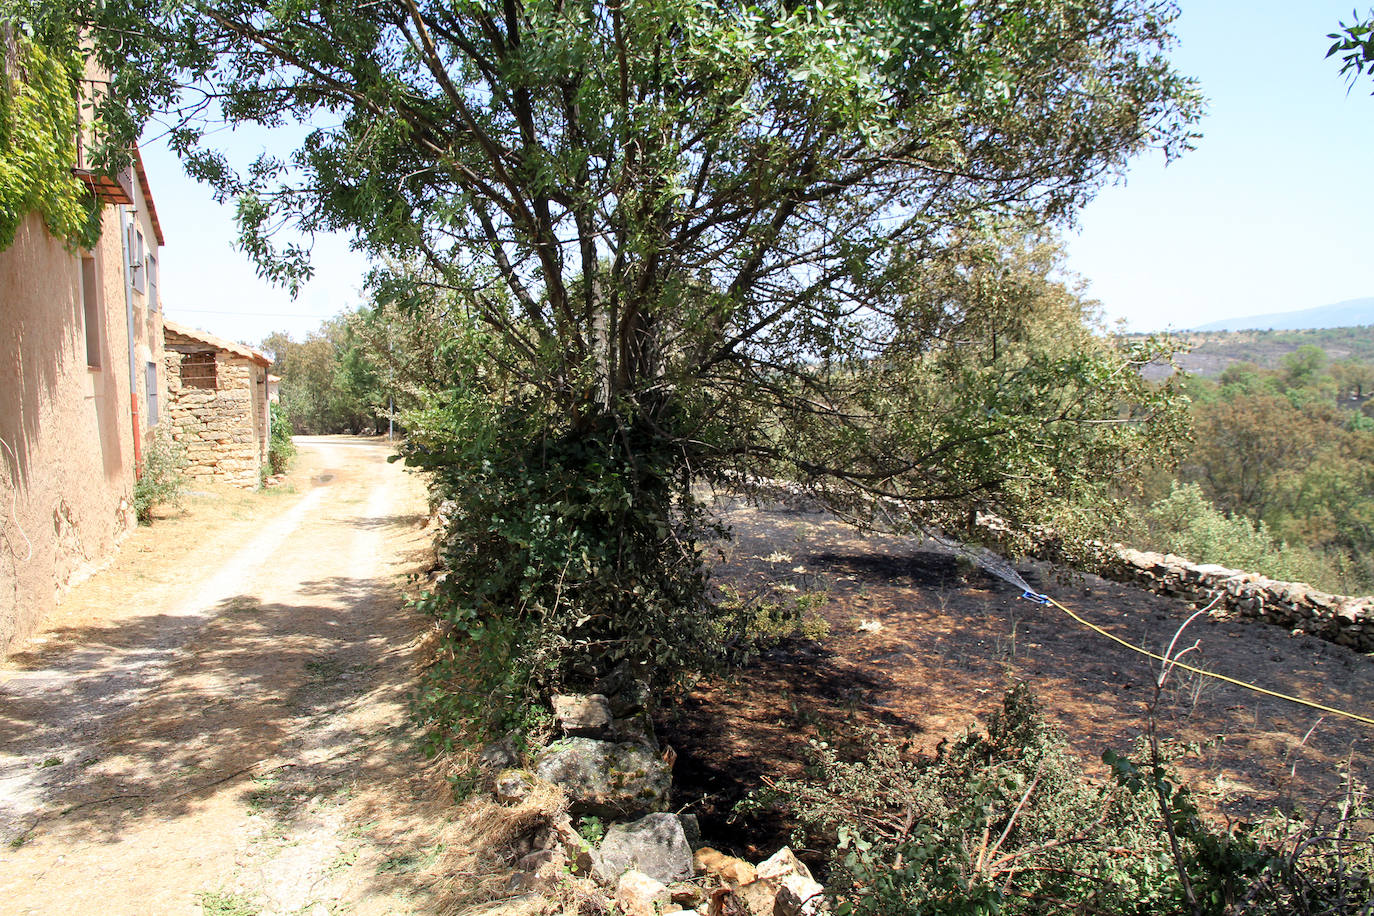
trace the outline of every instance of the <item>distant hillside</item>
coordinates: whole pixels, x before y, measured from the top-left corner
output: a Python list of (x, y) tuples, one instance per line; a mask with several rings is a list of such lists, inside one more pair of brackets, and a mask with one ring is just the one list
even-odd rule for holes
[[(1189, 352), (1180, 354), (1175, 361), (1186, 371), (1205, 376), (1217, 375), (1234, 362), (1251, 362), (1268, 369), (1279, 368), (1282, 358), (1304, 344), (1313, 344), (1322, 348), (1331, 361), (1353, 358), (1365, 362), (1374, 362), (1374, 321), (1364, 326), (1294, 330), (1184, 332), (1174, 336), (1191, 348)], [(1168, 371), (1161, 367), (1158, 371), (1146, 372), (1151, 378), (1166, 375)]]
[(1364, 325), (1374, 325), (1374, 298), (1359, 298), (1303, 310), (1226, 319), (1198, 327), (1195, 331), (1234, 331), (1250, 329), (1264, 329), (1285, 330), (1346, 328)]

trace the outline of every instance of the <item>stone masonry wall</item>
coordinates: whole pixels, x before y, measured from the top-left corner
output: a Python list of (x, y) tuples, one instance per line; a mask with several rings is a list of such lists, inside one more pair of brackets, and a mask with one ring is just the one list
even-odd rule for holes
[(216, 370), (217, 387), (213, 389), (183, 386), (180, 371), (183, 354), (169, 349), (166, 353), (169, 412), (173, 441), (185, 448), (188, 464), (184, 473), (192, 479), (214, 479), (245, 488), (257, 487), (263, 458), (256, 422), (255, 399), (258, 393), (254, 378), (262, 370), (252, 362), (223, 352), (216, 352)]
[(1177, 556), (1117, 547), (1103, 574), (1109, 578), (1140, 586), (1162, 595), (1179, 598), (1201, 606), (1217, 601), (1211, 614), (1235, 614), (1298, 631), (1363, 652), (1374, 651), (1374, 598), (1330, 595), (1306, 584), (1273, 580), (1259, 574), (1235, 570), (1213, 564), (1196, 564)]

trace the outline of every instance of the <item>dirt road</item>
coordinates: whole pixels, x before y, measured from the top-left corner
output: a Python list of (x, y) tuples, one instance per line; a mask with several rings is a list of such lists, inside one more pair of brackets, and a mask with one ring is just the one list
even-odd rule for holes
[(424, 774), (405, 715), (422, 623), (402, 605), (399, 582), (423, 557), (423, 493), (418, 481), (387, 461), (385, 442), (327, 436), (303, 439), (291, 491), (225, 503), (202, 500), (190, 513), (131, 536), (112, 567), (73, 590), (49, 625), (0, 669), (0, 836), (0, 914), (302, 914), (428, 912), (425, 862), (439, 853), (433, 842), (445, 807), (432, 775)]

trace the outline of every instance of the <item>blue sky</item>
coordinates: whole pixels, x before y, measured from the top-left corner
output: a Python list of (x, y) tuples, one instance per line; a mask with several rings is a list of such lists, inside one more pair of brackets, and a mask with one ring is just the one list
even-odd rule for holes
[(1335, 61), (1323, 59), (1338, 22), (1351, 20), (1351, 0), (1252, 0), (1248, 2), (1185, 0), (1176, 33), (1181, 41), (1171, 56), (1181, 71), (1197, 78), (1210, 102), (1196, 149), (1166, 167), (1159, 156), (1140, 159), (1129, 170), (1125, 184), (1107, 188), (1088, 206), (1068, 240), (1070, 267), (1089, 282), (1089, 294), (1100, 300), (1108, 319), (1125, 319), (1132, 330), (1187, 328), (1222, 318), (1313, 307), (1352, 298), (1374, 296), (1374, 224), (1369, 209), (1374, 160), (1374, 80), (1366, 80), (1348, 93)]
[[(1102, 302), (1105, 317), (1136, 330), (1190, 327), (1220, 318), (1305, 308), (1374, 294), (1374, 227), (1368, 195), (1374, 164), (1374, 79), (1348, 90), (1335, 62), (1323, 59), (1337, 22), (1351, 17), (1350, 0), (1184, 0), (1173, 59), (1181, 71), (1198, 78), (1210, 102), (1197, 148), (1167, 167), (1158, 156), (1135, 161), (1122, 182), (1102, 190), (1066, 235), (1070, 268), (1089, 283), (1088, 293)], [(237, 340), (255, 341), (278, 329), (301, 338), (325, 319), (362, 302), (359, 289), (366, 266), (341, 237), (316, 240), (315, 277), (296, 299), (258, 279), (250, 263), (233, 249), (232, 208), (215, 205), (205, 189), (185, 177), (174, 157), (154, 141), (142, 150), (168, 245), (161, 259), (167, 316)], [(226, 135), (226, 145), (237, 160), (246, 161), (272, 141), (264, 131)]]

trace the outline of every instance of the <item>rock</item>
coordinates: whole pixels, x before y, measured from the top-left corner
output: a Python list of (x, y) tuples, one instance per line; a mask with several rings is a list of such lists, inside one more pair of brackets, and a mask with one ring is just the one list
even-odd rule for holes
[(743, 903), (750, 916), (774, 916), (774, 909), (775, 901), (782, 879), (764, 879), (751, 882), (734, 888), (734, 893), (738, 900)]
[(671, 896), (665, 884), (643, 873), (631, 870), (623, 874), (617, 883), (615, 899), (620, 911), (627, 916), (657, 916), (672, 908)]
[(559, 850), (540, 850), (523, 856), (517, 864), (517, 870), (507, 882), (507, 892), (513, 894), (547, 893), (553, 890), (562, 879), (566, 871), (567, 861)]
[(739, 899), (733, 890), (723, 887), (714, 889), (709, 895), (709, 900), (706, 906), (698, 908), (698, 912), (704, 916), (752, 916), (747, 908)]
[[(776, 903), (786, 881), (790, 878), (800, 879), (793, 882), (793, 895), (799, 900), (798, 905), (810, 898), (811, 893), (802, 893), (815, 884), (808, 868), (796, 858), (790, 848), (785, 846), (754, 869), (755, 880), (738, 884), (734, 892), (752, 916), (775, 916)], [(820, 910), (814, 908), (807, 913), (811, 916)], [(794, 913), (788, 916), (800, 916)]]
[(485, 745), (478, 755), (478, 763), (481, 768), (488, 771), (497, 772), (519, 766), (520, 759), (513, 742), (508, 738)]
[(666, 813), (653, 813), (631, 823), (611, 825), (593, 857), (593, 876), (602, 883), (610, 884), (623, 872), (633, 869), (665, 884), (691, 877), (693, 873), (693, 856), (677, 816)]
[(683, 831), (689, 846), (694, 849), (701, 846), (702, 836), (698, 819), (695, 814), (687, 813), (679, 813), (677, 816), (682, 825)]
[(610, 739), (619, 742), (639, 743), (656, 752), (659, 750), (659, 745), (651, 719), (647, 712), (641, 711), (626, 716), (613, 719), (606, 736)]
[(826, 910), (823, 894), (824, 888), (817, 882), (800, 874), (791, 874), (783, 877), (774, 902), (773, 916), (817, 916)]
[(790, 847), (784, 846), (773, 855), (758, 865), (756, 870), (758, 879), (768, 879), (779, 878), (791, 874), (798, 874), (808, 879), (813, 878), (807, 866), (796, 858)]
[(669, 890), (673, 904), (690, 910), (705, 903), (707, 899), (705, 891), (697, 885), (689, 882), (678, 882), (670, 885)]
[(553, 743), (542, 752), (535, 762), (535, 773), (540, 777), (561, 786), (569, 796), (569, 812), (574, 815), (592, 815), (609, 818), (629, 817), (667, 810), (671, 785), (670, 769), (651, 750), (639, 744), (627, 742), (615, 743), (580, 736)]
[(595, 691), (607, 697), (614, 717), (619, 718), (627, 717), (639, 712), (648, 711), (650, 706), (651, 693), (648, 681), (634, 672), (629, 666), (622, 664), (596, 682)]
[(724, 854), (710, 847), (702, 847), (693, 854), (693, 862), (697, 873), (714, 877), (733, 887), (737, 887), (755, 881), (757, 876), (754, 866), (742, 859)]
[(589, 842), (575, 830), (568, 815), (564, 813), (554, 818), (549, 828), (568, 860), (571, 870), (576, 874), (585, 876), (590, 875), (593, 864), (593, 850)]
[(499, 773), (494, 780), (494, 793), (497, 799), (503, 803), (510, 804), (515, 803), (525, 798), (533, 787), (533, 779), (527, 771), (515, 769), (508, 769)]
[(556, 725), (565, 735), (604, 738), (612, 722), (611, 710), (605, 696), (598, 694), (589, 695), (555, 695), (550, 698)]

